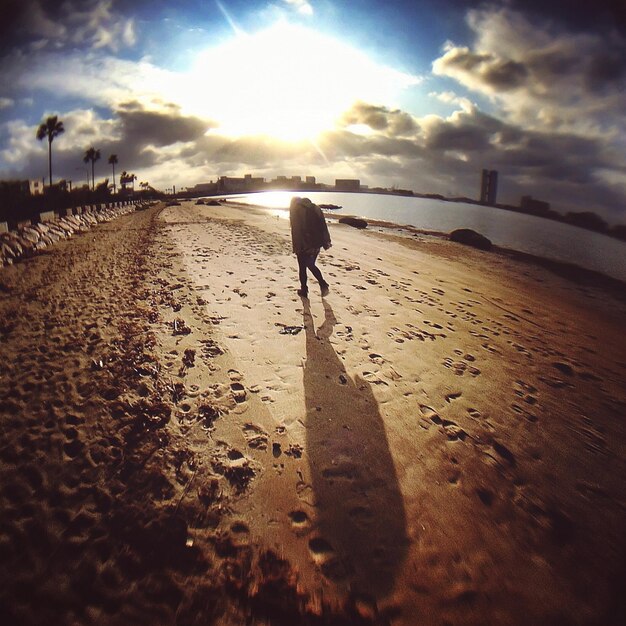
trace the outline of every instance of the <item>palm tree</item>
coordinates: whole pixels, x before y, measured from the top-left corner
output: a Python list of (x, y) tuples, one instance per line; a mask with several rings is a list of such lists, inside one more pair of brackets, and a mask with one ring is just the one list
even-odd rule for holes
[(49, 116), (46, 121), (41, 123), (37, 131), (36, 138), (41, 141), (47, 136), (49, 147), (49, 185), (52, 186), (51, 150), (51, 147), (53, 139), (64, 132), (63, 122), (59, 120), (57, 116)]
[(118, 162), (118, 158), (116, 154), (111, 154), (108, 159), (108, 163), (112, 165), (113, 177), (114, 194), (116, 194), (115, 172), (115, 166)]
[(86, 163), (91, 162), (92, 168), (92, 189), (95, 190), (94, 168), (95, 162), (100, 159), (100, 151), (91, 146), (85, 153), (83, 160)]

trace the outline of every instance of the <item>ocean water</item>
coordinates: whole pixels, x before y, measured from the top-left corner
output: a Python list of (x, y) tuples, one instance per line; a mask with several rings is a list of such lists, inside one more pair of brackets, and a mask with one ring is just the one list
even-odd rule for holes
[(354, 215), (366, 218), (385, 220), (399, 225), (411, 225), (421, 229), (448, 232), (460, 228), (470, 228), (486, 236), (496, 245), (541, 257), (574, 264), (621, 280), (626, 281), (626, 242), (568, 224), (504, 210), (472, 204), (448, 202), (430, 199), (374, 194), (323, 192), (285, 192), (281, 191), (231, 195), (230, 199), (274, 209), (279, 213), (285, 214), (293, 195), (308, 196), (314, 203), (341, 205), (342, 209), (328, 212), (333, 215)]

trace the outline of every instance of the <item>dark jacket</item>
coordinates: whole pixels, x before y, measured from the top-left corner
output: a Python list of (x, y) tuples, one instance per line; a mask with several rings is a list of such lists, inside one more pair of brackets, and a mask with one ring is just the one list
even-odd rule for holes
[(297, 254), (317, 254), (322, 246), (327, 250), (331, 245), (331, 240), (323, 213), (319, 207), (311, 202), (308, 198), (300, 198), (294, 197), (291, 202), (290, 209), (290, 218), (293, 252)]

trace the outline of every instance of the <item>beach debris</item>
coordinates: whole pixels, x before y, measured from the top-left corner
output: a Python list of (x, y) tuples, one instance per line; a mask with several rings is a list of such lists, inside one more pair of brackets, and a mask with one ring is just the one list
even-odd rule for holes
[(366, 220), (359, 218), (347, 216), (348, 217), (343, 217), (339, 219), (339, 223), (345, 224), (359, 229), (365, 229), (368, 224)]
[(133, 406), (133, 411), (135, 414), (135, 418), (137, 425), (144, 429), (155, 430), (162, 428), (170, 421), (171, 409), (167, 404), (159, 400), (150, 401), (142, 398), (138, 403)]
[(181, 318), (177, 318), (170, 323), (173, 329), (173, 335), (187, 335), (191, 333), (191, 328), (187, 326), (185, 321)]
[(194, 366), (196, 351), (195, 349), (188, 348), (184, 350), (184, 355), (182, 361), (185, 367), (189, 368)]
[(484, 236), (471, 229), (458, 229), (453, 231), (449, 235), (449, 239), (452, 241), (464, 244), (483, 250), (490, 250), (492, 247), (492, 242)]
[(302, 457), (303, 451), (303, 447), (299, 444), (290, 444), (287, 450), (284, 451), (285, 455), (298, 459)]
[(292, 326), (283, 324), (279, 322), (275, 322), (275, 326), (280, 327), (279, 334), (290, 335), (295, 335), (299, 333), (304, 328), (301, 326)]
[(197, 491), (198, 497), (202, 503), (208, 506), (219, 500), (221, 496), (221, 492), (219, 488), (219, 480), (216, 478), (212, 478), (208, 483), (200, 486)]
[(172, 401), (176, 404), (185, 396), (186, 390), (184, 383), (181, 382), (173, 383), (170, 382), (170, 385), (168, 386), (172, 396)]
[(212, 429), (215, 421), (219, 418), (221, 414), (219, 409), (210, 404), (206, 403), (198, 406), (198, 420), (202, 422), (202, 426), (207, 430)]

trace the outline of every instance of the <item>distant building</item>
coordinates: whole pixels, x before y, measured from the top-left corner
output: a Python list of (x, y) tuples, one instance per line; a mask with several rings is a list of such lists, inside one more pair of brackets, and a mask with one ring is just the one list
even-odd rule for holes
[(44, 180), (30, 180), (29, 183), (30, 195), (40, 195), (44, 193)]
[(261, 189), (265, 186), (265, 179), (260, 177), (254, 177), (250, 174), (246, 174), (243, 178), (223, 176), (219, 177), (216, 190), (221, 193), (234, 192), (251, 191)]
[(208, 183), (201, 183), (197, 184), (192, 187), (187, 187), (187, 191), (193, 193), (212, 193), (217, 191), (217, 183), (212, 181)]
[(356, 179), (335, 179), (335, 189), (338, 191), (360, 191), (360, 180)]
[(533, 197), (529, 195), (521, 197), (520, 208), (524, 211), (529, 213), (538, 214), (547, 214), (550, 210), (550, 204), (547, 202), (531, 198)]
[(485, 204), (494, 205), (496, 204), (497, 197), (498, 171), (493, 170), (482, 169), (481, 185), (480, 202)]
[(306, 184), (309, 185), (315, 185), (316, 183), (316, 178), (313, 176), (306, 176), (305, 179)]

